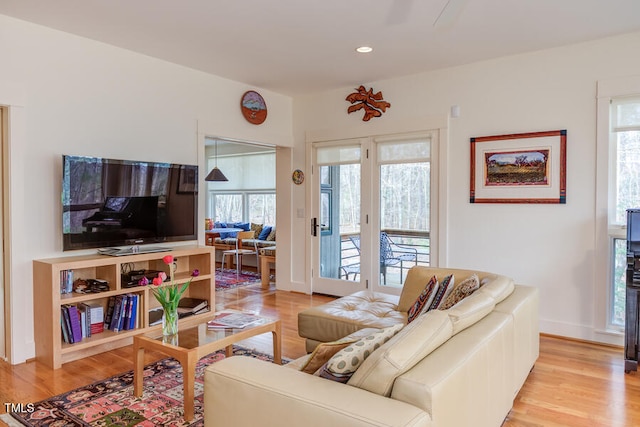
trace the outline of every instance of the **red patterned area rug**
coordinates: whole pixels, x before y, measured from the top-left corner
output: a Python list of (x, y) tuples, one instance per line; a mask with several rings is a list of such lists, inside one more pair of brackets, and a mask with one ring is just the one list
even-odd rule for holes
[[(182, 369), (175, 359), (169, 358), (161, 360), (145, 367), (143, 397), (137, 398), (133, 396), (133, 370), (36, 403), (32, 412), (11, 413), (12, 417), (26, 426), (97, 426), (101, 427), (158, 426), (203, 426), (203, 399), (204, 387), (203, 383), (204, 371), (207, 366), (225, 358), (223, 349), (201, 359), (196, 368), (194, 421), (186, 422), (183, 417), (183, 392)], [(234, 356), (247, 356), (271, 361), (272, 356), (252, 350), (234, 346)]]
[(235, 269), (216, 269), (215, 277), (216, 283), (216, 291), (223, 290), (227, 290), (243, 286), (253, 285), (261, 282), (260, 274), (252, 271), (241, 271), (239, 275)]

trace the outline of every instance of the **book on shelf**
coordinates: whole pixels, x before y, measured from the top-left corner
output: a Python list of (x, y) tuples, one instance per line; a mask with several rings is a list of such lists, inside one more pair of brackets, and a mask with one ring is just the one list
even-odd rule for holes
[(120, 300), (120, 312), (118, 317), (117, 326), (114, 332), (116, 332), (124, 330), (124, 320), (127, 313), (127, 305), (128, 299), (127, 295), (120, 295), (121, 299)]
[(100, 333), (104, 331), (104, 310), (102, 305), (98, 303), (81, 303), (81, 305), (85, 307), (87, 312), (88, 331), (90, 336), (94, 334)]
[(178, 313), (184, 313), (189, 312), (194, 313), (200, 310), (208, 305), (208, 301), (205, 299), (196, 298), (188, 297), (180, 299), (178, 306)]
[(205, 299), (187, 297), (183, 298), (179, 301), (178, 310), (177, 308), (179, 318), (182, 318), (201, 313), (209, 311), (208, 308), (208, 301)]
[(60, 293), (62, 294), (73, 293), (73, 270), (61, 270), (60, 273)]
[(83, 339), (88, 337), (90, 336), (89, 325), (87, 317), (87, 307), (83, 304), (79, 304), (76, 306), (77, 310), (80, 317), (81, 329), (81, 334)]
[(162, 308), (163, 307), (158, 307), (151, 309), (148, 314), (149, 316), (149, 326), (153, 326), (162, 323), (162, 317), (164, 312)]
[(71, 342), (69, 338), (69, 330), (67, 326), (67, 322), (64, 315), (65, 311), (65, 307), (60, 307), (61, 312), (60, 313), (60, 320), (62, 335), (63, 340), (66, 344)]
[(253, 324), (261, 320), (262, 318), (252, 313), (230, 312), (220, 312), (222, 313), (217, 313), (213, 320), (207, 321), (208, 328), (212, 329), (231, 328), (240, 329)]
[(123, 305), (123, 309), (121, 330), (130, 330), (131, 310), (131, 305), (133, 301), (132, 294), (126, 294), (122, 296), (124, 300)]
[(70, 324), (73, 337), (73, 342), (76, 343), (82, 341), (82, 334), (80, 317), (78, 313), (76, 305), (67, 305), (66, 310), (68, 311)]
[(64, 325), (68, 339), (67, 343), (75, 343), (74, 339), (71, 324), (68, 310), (66, 305), (62, 306), (61, 307), (61, 316), (63, 317), (64, 321)]
[(116, 295), (115, 299), (112, 316), (110, 322), (109, 329), (115, 332), (119, 332), (121, 329), (122, 323), (124, 296), (122, 295)]
[(104, 328), (109, 329), (110, 329), (111, 321), (113, 317), (114, 307), (115, 309), (115, 303), (116, 297), (114, 296), (110, 296), (108, 301), (107, 310), (105, 314), (104, 321)]
[(137, 327), (137, 310), (139, 295), (137, 294), (132, 294), (130, 295), (129, 318), (129, 324), (127, 329), (136, 329)]
[(209, 307), (210, 306), (206, 305), (205, 306), (194, 312), (189, 311), (187, 312), (178, 312), (179, 319), (185, 318), (191, 316), (209, 312)]

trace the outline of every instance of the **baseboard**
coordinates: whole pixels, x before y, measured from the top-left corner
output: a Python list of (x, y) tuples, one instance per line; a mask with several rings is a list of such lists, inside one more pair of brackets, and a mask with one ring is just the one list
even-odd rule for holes
[(591, 327), (546, 320), (540, 319), (540, 330), (541, 334), (546, 334), (553, 336), (600, 344), (622, 347), (624, 346), (624, 335), (608, 332), (600, 331)]

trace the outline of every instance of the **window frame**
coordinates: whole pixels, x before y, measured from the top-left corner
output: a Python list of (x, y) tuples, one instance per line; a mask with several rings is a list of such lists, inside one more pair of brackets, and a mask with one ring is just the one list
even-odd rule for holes
[(617, 99), (634, 96), (640, 97), (640, 75), (599, 81), (597, 88), (596, 172), (595, 246), (594, 279), (594, 306), (596, 322), (594, 332), (598, 340), (619, 345), (624, 335), (624, 325), (614, 324), (615, 286), (615, 240), (626, 239), (626, 224), (616, 224), (615, 219), (617, 192), (617, 139), (612, 130), (612, 103)]
[[(242, 222), (252, 222), (249, 217), (249, 197), (256, 194), (263, 195), (272, 195), (277, 198), (275, 189), (271, 190), (259, 190), (208, 190), (207, 197), (208, 201), (207, 206), (206, 218), (210, 218), (216, 221), (222, 221), (216, 217), (216, 195), (241, 195), (242, 213)], [(275, 226), (275, 218), (273, 223), (264, 223), (267, 225)], [(274, 212), (274, 219), (277, 214), (277, 212)], [(277, 207), (276, 203), (273, 207)]]

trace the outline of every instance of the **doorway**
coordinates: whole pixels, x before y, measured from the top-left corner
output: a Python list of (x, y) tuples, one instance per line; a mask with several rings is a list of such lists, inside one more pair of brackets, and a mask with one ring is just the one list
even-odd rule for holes
[(438, 131), (317, 143), (312, 144), (312, 267), (312, 292), (341, 296), (365, 289), (396, 294), (400, 292), (409, 269), (416, 265), (431, 265), (431, 249), (435, 244), (431, 229), (436, 220), (437, 180), (431, 168), (438, 139)]

